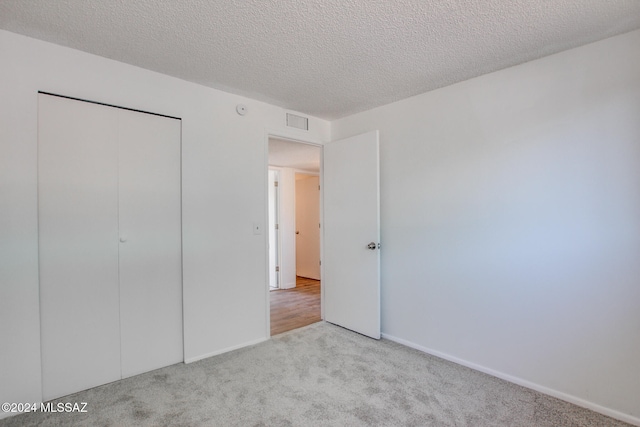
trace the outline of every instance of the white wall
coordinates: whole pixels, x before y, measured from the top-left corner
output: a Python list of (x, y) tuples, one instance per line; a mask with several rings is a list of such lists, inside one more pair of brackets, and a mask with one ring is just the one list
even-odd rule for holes
[(382, 279), (382, 330), (387, 336), (546, 391), (636, 423), (640, 421), (640, 30), (471, 80), (332, 122), (333, 140), (380, 128), (381, 165)]
[[(328, 122), (310, 117), (310, 131), (301, 135), (285, 128), (285, 110), (264, 103), (214, 90), (128, 65), (0, 30), (0, 174), (0, 264), (0, 402), (32, 402), (41, 400), (38, 281), (36, 163), (37, 155), (37, 90), (45, 91), (174, 116), (182, 118), (184, 343), (186, 361), (195, 359), (268, 338), (267, 322), (266, 233), (253, 235), (253, 222), (266, 223), (266, 131), (294, 138), (327, 141), (330, 131)], [(237, 103), (245, 103), (250, 111), (243, 117), (235, 113)]]

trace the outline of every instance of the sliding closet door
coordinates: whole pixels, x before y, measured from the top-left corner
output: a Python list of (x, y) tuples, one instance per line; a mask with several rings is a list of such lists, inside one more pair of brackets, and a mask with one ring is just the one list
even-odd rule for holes
[(119, 110), (119, 155), (120, 281), (120, 299), (122, 366), (123, 378), (183, 361), (181, 238), (181, 185), (180, 178), (181, 120), (123, 110)]
[(118, 269), (118, 186), (117, 163), (117, 129), (118, 111), (112, 108), (45, 95), (39, 95), (38, 142), (38, 203), (43, 399), (47, 400), (116, 380), (120, 378), (120, 347)]
[(183, 361), (181, 236), (181, 120), (47, 95), (39, 94), (38, 195), (43, 398), (47, 400)]

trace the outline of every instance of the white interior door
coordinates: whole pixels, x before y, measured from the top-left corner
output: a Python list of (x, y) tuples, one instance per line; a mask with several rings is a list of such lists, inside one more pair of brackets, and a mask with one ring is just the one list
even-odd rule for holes
[(181, 120), (120, 109), (119, 114), (119, 214), (120, 318), (122, 378), (127, 377), (183, 361), (181, 223), (181, 180), (180, 176)]
[(323, 256), (324, 320), (376, 339), (380, 338), (380, 252), (378, 246), (380, 233), (379, 194), (379, 138), (377, 130), (324, 145), (323, 168), (324, 214)]
[(296, 275), (302, 277), (320, 280), (320, 200), (319, 177), (310, 175), (296, 174), (295, 187), (295, 213), (296, 235)]
[(117, 143), (117, 109), (41, 94), (38, 98), (38, 193), (39, 257), (43, 399), (47, 400), (120, 379), (120, 343), (118, 277), (118, 207)]

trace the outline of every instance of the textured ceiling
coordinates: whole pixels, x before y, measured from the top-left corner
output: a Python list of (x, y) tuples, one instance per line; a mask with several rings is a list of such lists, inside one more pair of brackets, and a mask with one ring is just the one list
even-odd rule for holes
[(640, 28), (640, 0), (187, 0), (0, 0), (0, 28), (92, 53), (327, 119), (334, 119), (614, 35)]
[(269, 152), (269, 166), (287, 167), (306, 171), (319, 173), (320, 167), (320, 148), (316, 146), (300, 143), (293, 142), (275, 138), (270, 138), (268, 150)]

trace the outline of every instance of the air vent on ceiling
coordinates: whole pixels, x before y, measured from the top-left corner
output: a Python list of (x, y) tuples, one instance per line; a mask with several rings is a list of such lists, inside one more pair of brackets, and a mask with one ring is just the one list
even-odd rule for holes
[(308, 130), (308, 118), (288, 113), (287, 112), (286, 116), (287, 126), (303, 130)]

